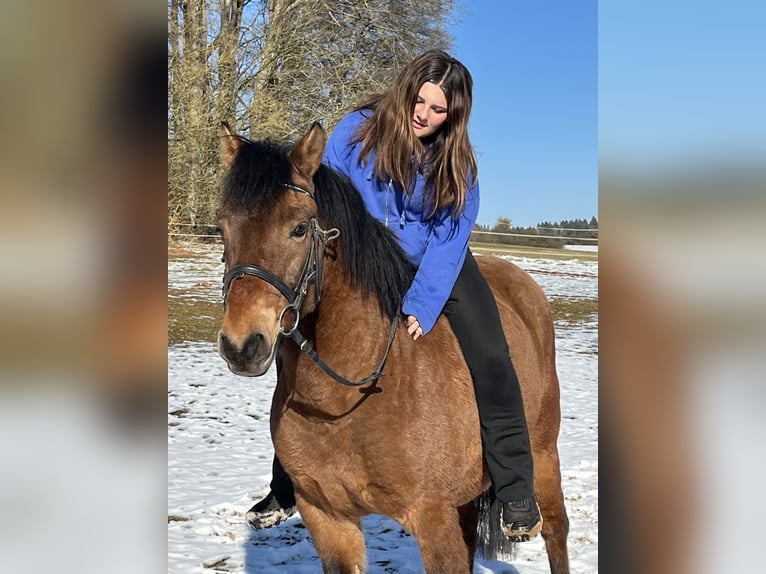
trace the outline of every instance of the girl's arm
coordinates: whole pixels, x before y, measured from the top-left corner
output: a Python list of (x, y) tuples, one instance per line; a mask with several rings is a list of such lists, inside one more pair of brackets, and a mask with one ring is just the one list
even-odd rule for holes
[(457, 219), (453, 219), (449, 213), (439, 213), (431, 220), (432, 228), (428, 244), (411, 286), (404, 298), (402, 309), (404, 315), (411, 315), (417, 318), (424, 335), (430, 332), (437, 320), (451, 292), (458, 275), (461, 270), (468, 248), (470, 236), (478, 215), (479, 199), (479, 187), (478, 182), (467, 192), (465, 210)]

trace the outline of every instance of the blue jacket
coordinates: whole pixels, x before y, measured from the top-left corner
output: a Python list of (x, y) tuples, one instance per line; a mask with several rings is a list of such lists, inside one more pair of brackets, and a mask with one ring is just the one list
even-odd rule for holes
[(411, 198), (394, 182), (382, 181), (373, 174), (374, 153), (370, 155), (368, 163), (360, 166), (359, 156), (362, 144), (349, 144), (354, 132), (371, 112), (363, 111), (350, 113), (338, 123), (328, 141), (324, 154), (324, 163), (349, 177), (361, 194), (370, 213), (396, 233), (403, 248), (417, 269), (413, 282), (403, 300), (402, 313), (417, 317), (425, 335), (433, 328), (451, 292), (467, 253), (469, 238), (477, 217), (479, 206), (479, 186), (477, 181), (468, 192), (464, 211), (457, 219), (451, 218), (451, 210), (444, 208), (428, 219), (428, 206), (424, 204), (424, 178), (419, 174)]

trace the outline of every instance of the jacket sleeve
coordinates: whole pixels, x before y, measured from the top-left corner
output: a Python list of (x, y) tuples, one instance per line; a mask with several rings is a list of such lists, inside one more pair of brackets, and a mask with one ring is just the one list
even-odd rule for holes
[(465, 210), (457, 219), (453, 219), (449, 213), (439, 213), (431, 220), (432, 226), (428, 244), (411, 286), (403, 299), (402, 310), (405, 315), (412, 315), (417, 318), (425, 335), (432, 330), (451, 292), (465, 259), (471, 233), (477, 218), (479, 205), (479, 187), (478, 182), (467, 192)]
[(351, 167), (353, 147), (349, 142), (359, 122), (354, 114), (350, 114), (340, 120), (333, 130), (327, 142), (323, 156), (323, 163), (344, 175), (350, 176), (353, 166)]

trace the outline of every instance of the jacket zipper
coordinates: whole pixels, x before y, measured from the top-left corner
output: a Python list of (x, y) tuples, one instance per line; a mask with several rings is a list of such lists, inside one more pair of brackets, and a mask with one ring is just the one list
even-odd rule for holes
[[(389, 196), (391, 191), (392, 185), (392, 179), (389, 179), (386, 191), (385, 202), (385, 226), (389, 228)], [(406, 212), (407, 206), (410, 200), (410, 196), (404, 193), (403, 202), (403, 206), (401, 214), (400, 213), (399, 224), (401, 229), (404, 229), (406, 221)]]

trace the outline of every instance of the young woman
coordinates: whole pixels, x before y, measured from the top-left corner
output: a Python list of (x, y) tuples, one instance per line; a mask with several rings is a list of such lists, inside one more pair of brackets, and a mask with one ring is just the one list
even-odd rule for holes
[[(465, 66), (442, 51), (433, 50), (419, 56), (402, 71), (388, 92), (371, 97), (337, 124), (326, 146), (324, 163), (349, 177), (362, 195), (371, 214), (393, 230), (418, 270), (401, 307), (411, 336), (416, 340), (430, 332), (442, 312), (447, 317), (460, 345), (473, 378), (480, 418), (484, 452), (496, 497), (503, 503), (503, 530), (512, 540), (525, 541), (539, 534), (542, 523), (533, 489), (533, 465), (520, 388), (493, 296), (467, 245), (477, 216), (479, 204), (478, 171), (467, 129), (472, 102), (472, 78)], [(295, 511), (290, 479), (275, 459), (272, 492), (248, 511), (248, 521), (255, 527), (271, 526)]]

